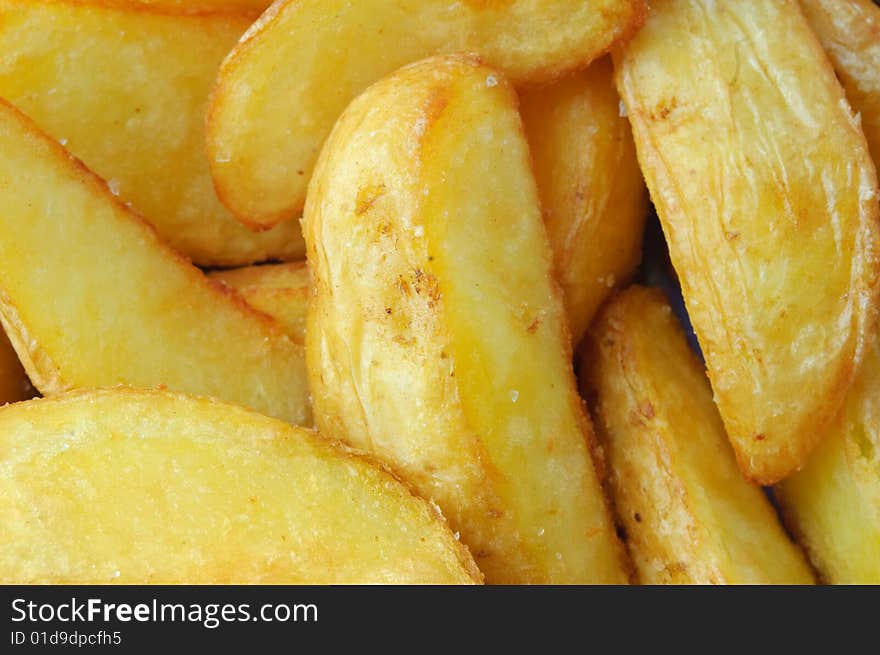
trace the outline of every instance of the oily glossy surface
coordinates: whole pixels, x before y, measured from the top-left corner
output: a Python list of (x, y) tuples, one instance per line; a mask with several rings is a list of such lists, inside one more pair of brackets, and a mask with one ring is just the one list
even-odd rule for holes
[(788, 523), (804, 544), (822, 578), (829, 584), (880, 584), (880, 349), (875, 341), (849, 392), (843, 409), (803, 469), (777, 486), (776, 491)]
[(162, 243), (153, 230), (114, 198), (104, 183), (7, 103), (0, 103), (0, 276), (0, 319), (34, 385), (46, 396), (73, 389), (120, 384), (149, 387), (164, 385), (173, 390), (215, 396), (300, 425), (310, 421), (303, 349), (291, 341), (274, 321), (250, 308)]
[(585, 65), (636, 28), (644, 13), (644, 0), (517, 0), (448, 2), (444, 0), (359, 0), (289, 0), (277, 3), (261, 17), (223, 64), (214, 94), (207, 127), (209, 155), (214, 179), (222, 201), (247, 225), (270, 226), (283, 219), (296, 218), (304, 203), (306, 188), (322, 144), (347, 104), (369, 85), (406, 64), (439, 52), (477, 52), (489, 63), (506, 72), (516, 84), (548, 82)]
[(435, 500), (473, 553), (488, 583), (626, 582), (619, 547), (590, 457), (591, 428), (576, 392), (561, 296), (551, 277), (551, 258), (514, 93), (504, 76), (465, 57), (433, 58), (407, 67), (371, 87), (347, 109), (325, 146), (310, 187), (303, 225), (315, 287), (307, 325), (307, 356), (317, 424), (324, 433), (372, 452), (428, 498)]
[(876, 175), (863, 136), (826, 57), (794, 0), (743, 0), (735, 5), (704, 0), (662, 0), (655, 2), (645, 27), (615, 59), (618, 88), (628, 109), (641, 166), (659, 214), (693, 325), (704, 353), (715, 396), (743, 472), (762, 484), (777, 481), (805, 464), (808, 455), (839, 408), (859, 364), (876, 315), (878, 272), (878, 204)]
[(212, 272), (208, 276), (233, 289), (247, 301), (249, 305), (267, 314), (276, 320), (291, 339), (300, 344), (305, 344), (305, 334), (306, 316), (310, 294), (310, 281), (308, 268), (305, 261), (288, 263), (255, 266)]
[(74, 393), (53, 399), (20, 403), (0, 410), (0, 582), (30, 584), (219, 584), (472, 583), (481, 579), (473, 561), (432, 508), (386, 472), (319, 435), (216, 400), (121, 388)]
[(609, 482), (618, 519), (622, 523), (639, 582), (646, 584), (812, 584), (812, 575), (800, 550), (789, 540), (762, 490), (742, 476), (712, 397), (711, 388), (700, 363), (688, 346), (683, 332), (661, 291), (633, 286), (606, 304), (589, 334), (591, 355), (582, 365), (583, 385), (594, 404), (597, 433), (605, 451)]
[(112, 191), (150, 221), (168, 243), (201, 265), (242, 265), (273, 258), (285, 259), (303, 256), (304, 246), (298, 221), (288, 221), (265, 233), (255, 233), (242, 226), (221, 204), (213, 187), (204, 145), (204, 117), (209, 95), (222, 59), (251, 23), (251, 16), (191, 16), (167, 15), (129, 6), (112, 10), (99, 2), (58, 2), (2, 0), (0, 4), (0, 96), (16, 105), (108, 182)]
[(860, 116), (861, 124), (875, 163), (880, 162), (880, 8), (871, 0), (800, 0), (800, 4), (813, 29), (830, 59), (853, 108)]
[(553, 251), (557, 277), (562, 287), (573, 344), (577, 345), (603, 300), (618, 286), (626, 284), (639, 264), (644, 224), (647, 212), (647, 192), (637, 160), (629, 123), (622, 114), (620, 101), (613, 84), (611, 61), (603, 57), (589, 68), (548, 87), (522, 95), (520, 108), (528, 140), (545, 223)]

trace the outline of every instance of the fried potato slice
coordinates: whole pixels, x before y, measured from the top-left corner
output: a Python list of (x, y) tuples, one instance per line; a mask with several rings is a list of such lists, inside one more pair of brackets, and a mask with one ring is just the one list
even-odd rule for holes
[(618, 89), (627, 106), (641, 165), (664, 229), (690, 316), (703, 351), (718, 406), (743, 471), (754, 480), (769, 484), (800, 468), (841, 405), (875, 322), (878, 286), (878, 207), (876, 174), (864, 138), (823, 51), (794, 0), (744, 0), (735, 4), (695, 0), (656, 1), (645, 27), (615, 59)]
[(15, 104), (107, 181), (117, 195), (147, 217), (168, 243), (201, 265), (242, 265), (273, 258), (290, 259), (301, 257), (305, 250), (298, 221), (290, 221), (258, 235), (242, 226), (221, 204), (213, 188), (204, 142), (204, 117), (209, 94), (221, 61), (251, 22), (248, 16), (182, 16), (150, 12), (129, 3), (127, 8), (109, 8), (98, 2), (1, 0), (0, 5), (0, 96)]
[(210, 280), (164, 244), (152, 229), (112, 196), (105, 184), (14, 108), (0, 100), (0, 294), (0, 319), (32, 382), (46, 396), (73, 389), (122, 384), (147, 387), (166, 385), (172, 390), (215, 396), (300, 425), (310, 422), (310, 415), (303, 349), (283, 334), (277, 324)]
[(742, 477), (713, 399), (708, 380), (661, 291), (634, 286), (614, 298), (603, 309), (589, 333), (589, 345), (581, 368), (584, 393), (594, 401), (596, 431), (604, 450), (613, 500), (641, 584), (798, 584), (814, 582), (803, 554), (788, 538), (762, 489)]
[(576, 392), (561, 296), (551, 277), (551, 259), (514, 92), (502, 75), (466, 57), (452, 56), (426, 60), (405, 68), (370, 88), (350, 105), (325, 145), (309, 190), (303, 224), (314, 287), (307, 323), (307, 359), (317, 422), (324, 433), (370, 451), (393, 468), (426, 498), (435, 499), (491, 583), (626, 582), (619, 546), (588, 451), (591, 427)]
[(190, 0), (87, 0), (91, 1), (98, 1), (105, 5), (122, 7), (141, 6), (145, 8), (187, 14), (196, 14), (200, 15), (221, 13), (226, 14), (241, 14), (246, 11), (255, 17), (271, 5), (273, 0), (198, 0), (194, 2)]
[(320, 147), (346, 105), (369, 85), (403, 65), (436, 53), (475, 51), (509, 75), (516, 84), (547, 82), (584, 66), (620, 38), (632, 32), (643, 18), (645, 0), (521, 0), (448, 2), (444, 0), (404, 0), (391, 3), (384, 0), (289, 0), (277, 3), (258, 20), (223, 64), (209, 111), (207, 139), (212, 172), (221, 200), (244, 224), (264, 228), (298, 216)]
[(804, 12), (830, 59), (854, 110), (859, 113), (862, 127), (875, 164), (880, 162), (880, 8), (871, 0), (799, 0)]
[(472, 583), (481, 579), (469, 553), (453, 536), (438, 512), (383, 470), (319, 435), (226, 403), (165, 392), (118, 389), (79, 392), (12, 405), (0, 410), (0, 580), (4, 583), (126, 584), (361, 583)]
[(35, 394), (31, 386), (17, 355), (4, 331), (0, 328), (0, 405), (16, 402), (32, 398)]
[(610, 59), (600, 59), (584, 72), (569, 77), (554, 85), (522, 95), (520, 108), (528, 139), (545, 222), (554, 256), (557, 277), (563, 289), (567, 315), (573, 343), (577, 346), (600, 305), (615, 287), (628, 281), (639, 264), (644, 225), (647, 214), (647, 194), (636, 156), (629, 123), (621, 114), (619, 98), (614, 86)]
[(880, 584), (880, 346), (876, 341), (868, 353), (845, 402), (844, 407), (820, 445), (811, 455), (806, 466), (776, 487), (776, 494), (788, 524), (805, 546), (815, 567), (826, 582), (833, 584)]
[(280, 264), (264, 265), (209, 272), (209, 277), (219, 281), (236, 291), (253, 307), (269, 315), (277, 321), (291, 339), (304, 345), (306, 317), (310, 293), (310, 281), (308, 268), (305, 261)]

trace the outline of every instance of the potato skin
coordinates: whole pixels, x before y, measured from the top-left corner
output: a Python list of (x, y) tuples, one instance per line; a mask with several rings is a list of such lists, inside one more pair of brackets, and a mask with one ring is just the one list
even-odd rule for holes
[(251, 23), (252, 16), (239, 14), (186, 16), (151, 11), (130, 2), (111, 8), (100, 2), (1, 0), (0, 5), (0, 95), (29, 115), (36, 123), (111, 184), (121, 199), (145, 215), (170, 245), (201, 265), (242, 265), (270, 259), (301, 259), (304, 247), (298, 220), (289, 221), (259, 235), (243, 227), (223, 206), (215, 193), (204, 147), (204, 117), (212, 85), (221, 61)]
[(582, 67), (638, 27), (645, 10), (645, 0), (521, 0), (448, 2), (444, 0), (288, 0), (275, 3), (252, 27), (222, 65), (208, 116), (207, 141), (213, 177), (222, 202), (246, 225), (262, 229), (298, 216), (320, 148), (335, 122), (350, 101), (371, 84), (400, 67), (433, 54), (475, 52), (506, 73), (517, 85), (549, 82)]
[(0, 100), (0, 261), (0, 320), (33, 384), (45, 395), (55, 395), (69, 390), (121, 384), (143, 387), (167, 386), (171, 390), (215, 396), (297, 424), (310, 425), (311, 417), (303, 349), (291, 341), (274, 322), (216, 283), (163, 243), (152, 228), (117, 199), (108, 186), (12, 106)]
[(626, 582), (620, 550), (588, 451), (591, 428), (573, 384), (570, 348), (559, 291), (551, 279), (551, 258), (514, 93), (501, 74), (463, 56), (433, 58), (404, 68), (370, 88), (349, 106), (325, 145), (309, 190), (303, 225), (314, 286), (307, 322), (307, 360), (318, 425), (325, 434), (368, 450), (387, 463), (425, 497), (436, 501), (491, 583), (533, 583)]
[(800, 4), (813, 29), (829, 58), (853, 108), (860, 116), (861, 123), (874, 163), (880, 162), (880, 8), (871, 0), (800, 0)]
[(79, 392), (0, 408), (0, 513), (4, 517), (0, 540), (0, 582), (7, 584), (297, 584), (400, 583), (469, 584), (482, 579), (468, 552), (453, 536), (437, 512), (384, 470), (314, 433), (217, 400), (156, 391), (119, 388)]
[(742, 470), (755, 481), (770, 484), (800, 468), (839, 408), (861, 360), (876, 317), (878, 284), (878, 210), (876, 174), (863, 136), (822, 49), (794, 0), (744, 0), (733, 5), (705, 0), (668, 0), (654, 3), (646, 26), (615, 58), (616, 80), (632, 124), (640, 163), (659, 214), (693, 325), (704, 353), (715, 397)]
[(813, 563), (825, 582), (832, 584), (880, 584), (880, 345), (875, 339), (849, 392), (843, 408), (803, 469), (776, 486), (776, 494), (788, 524), (807, 550)]
[(308, 303), (311, 294), (310, 287), (310, 276), (306, 261), (279, 264), (261, 265), (209, 272), (209, 277), (222, 283), (237, 292), (250, 306), (274, 318), (293, 341), (299, 344), (305, 344), (305, 328)]
[(787, 537), (763, 491), (740, 474), (701, 364), (688, 345), (683, 332), (661, 290), (633, 286), (607, 302), (591, 329), (581, 369), (584, 392), (593, 402), (596, 431), (604, 450), (613, 502), (640, 584), (811, 584), (814, 579), (802, 553)]
[(547, 87), (522, 94), (520, 108), (528, 140), (545, 223), (553, 252), (557, 277), (562, 287), (573, 344), (577, 346), (600, 305), (613, 289), (628, 282), (640, 262), (644, 223), (647, 215), (647, 192), (637, 160), (629, 123), (620, 111), (620, 100), (614, 87), (612, 66), (609, 59), (604, 58), (595, 62), (586, 70)]

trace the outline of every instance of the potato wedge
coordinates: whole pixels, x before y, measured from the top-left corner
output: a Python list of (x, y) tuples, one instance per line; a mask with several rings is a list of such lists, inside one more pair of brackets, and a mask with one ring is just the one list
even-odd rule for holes
[(615, 58), (617, 85), (629, 113), (641, 165), (664, 230), (690, 315), (704, 354), (717, 403), (743, 472), (763, 484), (775, 482), (802, 466), (841, 405), (874, 325), (878, 298), (878, 214), (877, 177), (864, 138), (823, 51), (794, 0), (744, 0), (735, 4), (696, 0), (657, 1), (644, 28)]
[(105, 184), (13, 107), (0, 100), (0, 319), (32, 382), (46, 396), (73, 389), (124, 384), (147, 387), (166, 385), (172, 390), (216, 396), (298, 424), (311, 422), (303, 349), (285, 336), (274, 321), (255, 311), (167, 247), (150, 227), (111, 195)]
[(615, 510), (624, 530), (631, 557), (641, 584), (811, 584), (814, 579), (802, 552), (790, 541), (762, 489), (744, 478), (738, 468), (701, 363), (690, 349), (684, 334), (661, 291), (634, 286), (612, 299), (603, 309), (589, 333), (589, 346), (581, 369), (584, 393), (594, 401), (596, 433), (604, 449)]
[(452, 535), (437, 511), (382, 469), (313, 433), (226, 403), (171, 393), (118, 388), (83, 392), (11, 405), (0, 411), (0, 582), (7, 584), (205, 584), (474, 583), (481, 579), (469, 553)]
[(261, 229), (298, 216), (320, 147), (347, 104), (370, 84), (404, 65), (435, 53), (477, 51), (486, 61), (506, 72), (516, 84), (547, 82), (584, 66), (620, 38), (632, 32), (643, 18), (645, 0), (521, 0), (448, 2), (444, 0), (403, 0), (391, 3), (384, 0), (290, 0), (276, 3), (248, 32), (222, 65), (209, 112), (207, 138), (212, 174), (222, 202), (245, 224)]
[(281, 264), (256, 266), (210, 272), (209, 277), (219, 281), (237, 292), (253, 307), (267, 314), (276, 320), (292, 340), (304, 345), (306, 317), (310, 293), (310, 281), (308, 268), (305, 261)]
[(99, 0), (102, 4), (127, 8), (140, 5), (146, 8), (188, 14), (197, 14), (201, 15), (222, 13), (227, 14), (241, 14), (247, 11), (255, 17), (271, 5), (273, 0), (198, 0), (194, 2), (190, 0)]
[(146, 11), (129, 2), (127, 8), (110, 9), (99, 2), (1, 0), (0, 5), (0, 96), (12, 102), (107, 181), (114, 192), (148, 218), (168, 243), (201, 265), (241, 265), (269, 259), (293, 259), (303, 256), (304, 246), (298, 221), (290, 221), (258, 235), (243, 227), (220, 203), (214, 190), (204, 147), (204, 115), (211, 88), (221, 61), (252, 21), (246, 16), (179, 16)]
[(870, 0), (799, 0), (804, 12), (830, 59), (854, 110), (860, 115), (861, 125), (875, 164), (880, 162), (880, 7)]
[(868, 353), (844, 404), (844, 408), (821, 443), (811, 455), (806, 466), (776, 487), (776, 494), (788, 524), (805, 546), (815, 567), (826, 582), (833, 584), (880, 584), (880, 346), (876, 341)]
[(17, 355), (4, 331), (0, 328), (0, 405), (16, 402), (34, 397), (35, 393), (31, 386)]
[(551, 278), (551, 259), (514, 92), (502, 75), (464, 56), (433, 58), (405, 68), (370, 88), (350, 105), (325, 145), (309, 190), (303, 224), (314, 287), (307, 323), (307, 360), (317, 423), (325, 434), (373, 452), (425, 496), (437, 501), (491, 583), (626, 582), (619, 546), (588, 451), (591, 427), (576, 392), (561, 297)]
[(589, 69), (550, 86), (521, 96), (521, 112), (529, 144), (545, 222), (554, 256), (557, 277), (563, 289), (567, 315), (573, 343), (577, 346), (600, 305), (616, 286), (627, 283), (639, 264), (644, 225), (647, 214), (647, 194), (636, 156), (629, 123), (620, 113), (620, 101), (614, 86), (611, 62), (605, 57), (591, 65)]

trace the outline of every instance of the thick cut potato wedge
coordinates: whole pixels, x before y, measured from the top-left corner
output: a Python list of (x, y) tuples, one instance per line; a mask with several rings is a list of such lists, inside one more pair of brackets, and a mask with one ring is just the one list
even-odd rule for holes
[(438, 512), (382, 469), (313, 433), (219, 401), (161, 392), (115, 388), (19, 403), (0, 410), (0, 583), (143, 584), (190, 584), (473, 583), (481, 579), (470, 555), (445, 526)]
[(862, 127), (875, 164), (880, 163), (880, 8), (871, 0), (799, 0), (804, 12), (830, 59), (854, 110), (859, 113)]
[(3, 330), (0, 328), (0, 405), (11, 403), (32, 398), (35, 394), (16, 353)]
[(208, 276), (233, 289), (253, 307), (267, 314), (276, 320), (291, 339), (300, 344), (304, 344), (307, 308), (311, 293), (308, 267), (304, 261), (283, 264), (255, 266), (211, 272)]
[(863, 136), (825, 55), (794, 0), (743, 0), (734, 4), (701, 0), (666, 0), (655, 2), (645, 28), (615, 57), (617, 85), (628, 109), (641, 166), (659, 214), (693, 325), (704, 353), (717, 404), (743, 471), (755, 481), (772, 484), (803, 465), (839, 408), (860, 362), (876, 316), (878, 283), (878, 205), (876, 174)]
[(153, 230), (113, 197), (105, 184), (6, 102), (0, 104), (0, 319), (34, 385), (46, 396), (73, 389), (124, 384), (147, 387), (166, 385), (172, 390), (216, 396), (298, 424), (309, 423), (310, 415), (303, 349), (283, 334), (277, 324), (213, 282), (161, 242)]
[(274, 258), (292, 260), (305, 252), (298, 221), (290, 221), (258, 235), (242, 226), (221, 204), (214, 191), (204, 144), (204, 113), (219, 64), (251, 22), (243, 16), (180, 16), (145, 11), (128, 3), (128, 8), (111, 9), (98, 2), (83, 2), (2, 0), (0, 4), (0, 96), (12, 102), (111, 184), (111, 189), (149, 219), (168, 243), (202, 265), (241, 265)]
[(489, 583), (625, 582), (622, 555), (588, 451), (591, 427), (576, 392), (561, 297), (551, 278), (551, 258), (514, 93), (502, 75), (465, 57), (450, 56), (410, 65), (369, 89), (349, 106), (325, 146), (310, 187), (303, 225), (314, 286), (307, 324), (307, 358), (318, 426), (327, 434), (373, 452), (428, 498), (434, 499), (470, 548)]
[(198, 0), (194, 2), (190, 0), (92, 0), (111, 6), (128, 7), (141, 5), (145, 8), (154, 9), (165, 12), (172, 11), (177, 13), (202, 15), (219, 13), (240, 15), (244, 12), (256, 16), (272, 4), (272, 0)]
[(590, 332), (582, 373), (586, 395), (594, 401), (596, 429), (604, 448), (613, 500), (641, 584), (794, 584), (814, 582), (802, 552), (790, 541), (761, 488), (747, 481), (739, 470), (702, 367), (660, 290), (632, 287), (606, 304)]
[(547, 82), (584, 66), (638, 26), (644, 12), (644, 0), (520, 0), (448, 2), (444, 0), (358, 0), (289, 0), (277, 3), (260, 18), (222, 65), (209, 114), (207, 136), (212, 172), (222, 202), (247, 225), (264, 228), (298, 216), (320, 147), (346, 105), (367, 86), (404, 65), (436, 53), (476, 52), (509, 75), (516, 84)]
[(621, 114), (610, 59), (601, 59), (584, 72), (571, 76), (556, 84), (524, 95), (521, 100), (521, 111), (531, 152), (545, 222), (554, 254), (557, 276), (563, 289), (572, 342), (578, 344), (599, 306), (615, 286), (626, 283), (638, 266), (647, 208), (647, 194), (636, 156), (629, 123)]
[(812, 454), (804, 469), (785, 480), (775, 490), (787, 522), (804, 544), (822, 578), (830, 584), (880, 584), (880, 346), (876, 342), (869, 352), (848, 396), (843, 409), (820, 445)]

